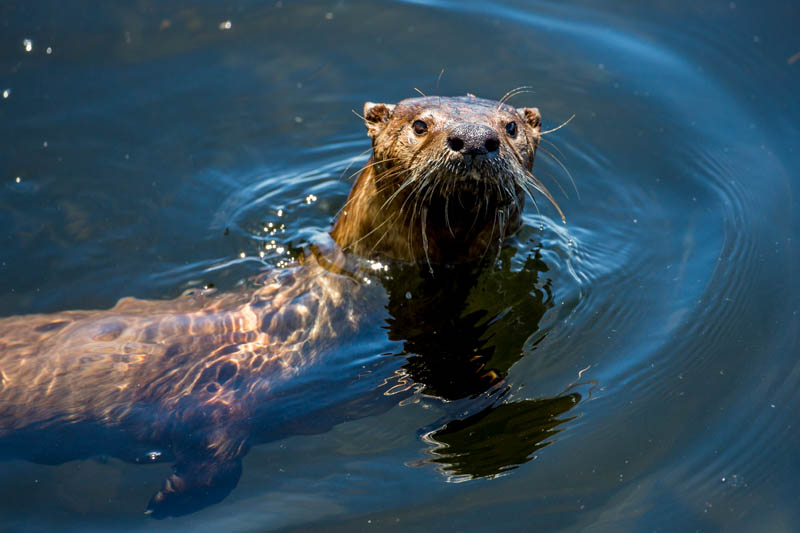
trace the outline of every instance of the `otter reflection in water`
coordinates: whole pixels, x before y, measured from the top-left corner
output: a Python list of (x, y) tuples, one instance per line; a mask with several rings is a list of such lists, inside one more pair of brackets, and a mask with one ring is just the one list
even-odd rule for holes
[[(133, 461), (153, 458), (151, 450), (163, 450), (159, 459), (174, 461), (174, 470), (151, 499), (146, 511), (156, 517), (184, 514), (223, 499), (235, 486), (241, 474), (241, 460), (251, 446), (302, 431), (324, 431), (343, 420), (387, 410), (415, 386), (443, 399), (471, 398), (473, 416), (448, 422), (425, 438), (441, 444), (434, 459), (455, 475), (492, 476), (522, 462), (552, 434), (560, 416), (577, 402), (578, 396), (506, 404), (504, 378), (549, 304), (548, 288), (537, 280), (544, 263), (533, 256), (519, 272), (511, 272), (507, 254), (498, 262), (503, 240), (518, 229), (525, 194), (539, 193), (553, 200), (531, 171), (540, 136), (540, 112), (473, 97), (449, 98), (428, 97), (404, 100), (396, 105), (366, 103), (364, 113), (374, 155), (358, 178), (331, 234), (336, 244), (326, 250), (314, 249), (297, 266), (264, 274), (247, 290), (221, 294), (192, 294), (170, 301), (144, 301), (126, 297), (111, 309), (13, 317), (0, 320), (0, 458), (18, 457), (49, 463), (102, 454)], [(365, 374), (356, 372), (349, 362), (370, 348), (358, 346), (359, 331), (388, 329), (390, 339), (404, 342), (403, 359), (383, 357)], [(468, 434), (490, 435), (501, 425), (507, 442), (487, 461)], [(376, 278), (363, 266), (366, 257), (391, 265), (385, 276)], [(413, 386), (385, 388), (398, 369), (392, 362), (403, 361), (401, 373)]]

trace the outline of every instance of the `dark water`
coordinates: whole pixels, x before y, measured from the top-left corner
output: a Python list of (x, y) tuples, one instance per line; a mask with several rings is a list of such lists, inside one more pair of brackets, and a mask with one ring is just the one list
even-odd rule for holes
[[(0, 4), (0, 291), (0, 316), (111, 306), (124, 295), (163, 300), (208, 282), (228, 292), (260, 270), (293, 252), (324, 235), (350, 187), (348, 167), (369, 145), (356, 112), (366, 100), (393, 102), (422, 92), (500, 97), (515, 86), (532, 86), (512, 102), (540, 107), (547, 130), (576, 115), (544, 145), (572, 172), (579, 198), (558, 163), (541, 152), (534, 168), (557, 195), (569, 225), (543, 204), (541, 213), (531, 206), (507, 260), (512, 272), (489, 277), (486, 291), (503, 290), (510, 310), (493, 324), (494, 366), (506, 369), (512, 407), (464, 434), (463, 420), (432, 436), (454, 407), (433, 396), (413, 395), (387, 412), (337, 425), (323, 434), (298, 435), (256, 447), (246, 456), (241, 483), (223, 503), (165, 523), (144, 517), (143, 507), (169, 470), (169, 464), (134, 465), (103, 457), (51, 466), (12, 460), (0, 462), (0, 530), (192, 529), (197, 531), (286, 529), (792, 531), (800, 530), (800, 427), (797, 422), (800, 342), (799, 235), (800, 6), (795, 2), (553, 2), (435, 2), (159, 3), (7, 2)], [(576, 405), (534, 404), (567, 391), (580, 395)], [(397, 352), (396, 339), (385, 338), (373, 352)], [(479, 310), (493, 300), (484, 296), (473, 303)], [(563, 411), (551, 426), (539, 422)]]

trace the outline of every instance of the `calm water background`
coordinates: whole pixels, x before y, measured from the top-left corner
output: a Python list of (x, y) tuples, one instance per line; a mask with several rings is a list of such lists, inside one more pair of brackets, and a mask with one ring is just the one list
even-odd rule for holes
[[(443, 414), (441, 402), (422, 401), (338, 426), (323, 435), (299, 436), (256, 447), (246, 456), (241, 484), (224, 502), (183, 518), (160, 522), (144, 518), (144, 505), (169, 470), (169, 464), (130, 465), (109, 457), (49, 466), (10, 460), (0, 463), (0, 530), (30, 529), (243, 530), (282, 529), (549, 530), (800, 531), (800, 425), (797, 420), (800, 373), (800, 289), (798, 285), (800, 97), (800, 5), (796, 2), (481, 2), (128, 2), (2, 2), (0, 16), (0, 316), (111, 306), (121, 297), (170, 298), (204, 282), (228, 290), (279, 259), (271, 252), (257, 258), (270, 238), (298, 247), (324, 234), (350, 186), (345, 168), (370, 145), (355, 114), (366, 100), (393, 102), (422, 92), (497, 98), (520, 84), (533, 87), (513, 102), (540, 107), (548, 129), (576, 114), (570, 125), (549, 136), (578, 184), (579, 199), (556, 162), (540, 153), (535, 168), (557, 194), (569, 222), (565, 228), (550, 209), (528, 209), (521, 242), (539, 242), (556, 303), (533, 334), (539, 342), (510, 370), (509, 381), (519, 398), (555, 396), (577, 380), (596, 380), (597, 388), (572, 411), (576, 416), (532, 460), (502, 477), (451, 484), (431, 463), (421, 432)], [(268, 237), (261, 226), (268, 221), (285, 224), (285, 232)], [(562, 195), (549, 175), (559, 179), (569, 196)]]

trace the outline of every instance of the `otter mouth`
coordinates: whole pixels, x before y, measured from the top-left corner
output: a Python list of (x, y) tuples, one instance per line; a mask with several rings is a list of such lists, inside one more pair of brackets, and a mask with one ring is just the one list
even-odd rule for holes
[(489, 180), (495, 180), (499, 178), (498, 159), (496, 156), (480, 154), (481, 155), (465, 155), (455, 158), (452, 164), (453, 176), (458, 179)]
[(437, 162), (422, 170), (419, 175), (426, 177), (431, 187), (440, 188), (444, 191), (456, 191), (460, 189), (489, 188), (496, 188), (500, 190), (513, 191), (515, 186), (524, 181), (521, 170), (515, 168), (495, 154), (486, 154), (468, 155), (456, 154), (445, 159), (443, 163)]

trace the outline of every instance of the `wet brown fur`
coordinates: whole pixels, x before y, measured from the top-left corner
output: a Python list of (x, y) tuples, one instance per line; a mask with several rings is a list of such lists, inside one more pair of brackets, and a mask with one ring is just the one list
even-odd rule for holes
[[(397, 260), (436, 263), (462, 262), (480, 257), (517, 230), (525, 194), (536, 190), (553, 200), (548, 191), (531, 172), (540, 137), (541, 118), (537, 108), (516, 109), (503, 103), (468, 96), (457, 98), (426, 97), (407, 99), (395, 105), (365, 103), (364, 115), (374, 154), (358, 178), (332, 232), (332, 236), (343, 249), (364, 256), (389, 257)], [(465, 164), (463, 156), (448, 148), (446, 138), (455, 127), (465, 123), (487, 125), (496, 131), (501, 144), (497, 153)], [(423, 136), (417, 135), (412, 128), (415, 120), (423, 120), (429, 128)], [(519, 125), (516, 137), (507, 136), (505, 127), (510, 121)]]

